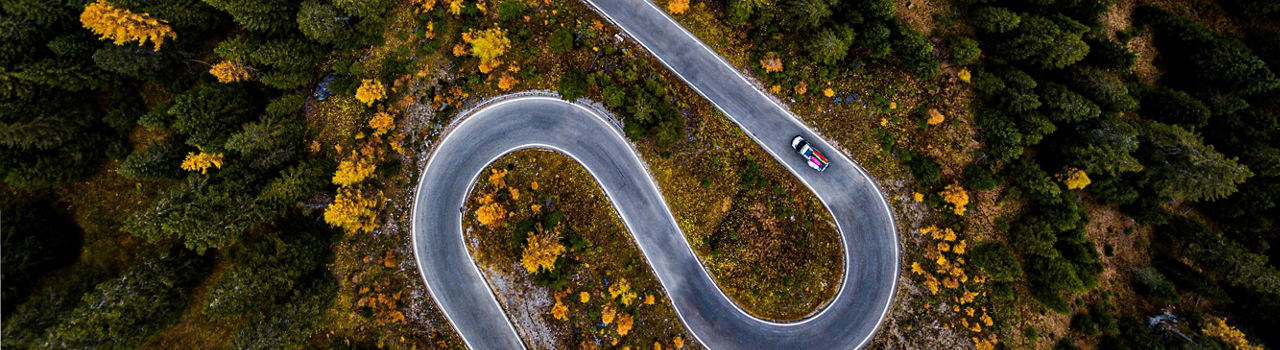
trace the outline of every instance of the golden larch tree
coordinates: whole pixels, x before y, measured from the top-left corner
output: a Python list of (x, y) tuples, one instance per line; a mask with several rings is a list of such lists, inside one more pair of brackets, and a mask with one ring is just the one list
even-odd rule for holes
[(327, 223), (340, 227), (350, 233), (361, 232), (371, 232), (376, 226), (376, 213), (375, 209), (380, 201), (375, 198), (367, 198), (361, 189), (349, 187), (341, 187), (333, 203), (325, 211), (324, 218)]
[(391, 130), (394, 126), (394, 118), (389, 113), (383, 112), (377, 112), (373, 118), (369, 122), (369, 127), (373, 128), (374, 130), (373, 136), (377, 137), (385, 134)]
[(386, 95), (385, 90), (381, 82), (371, 79), (364, 79), (361, 85), (357, 90), (356, 97), (359, 101), (367, 105), (372, 106), (377, 101), (383, 99)]
[(200, 153), (190, 152), (188, 154), (181, 164), (181, 168), (188, 171), (199, 171), (203, 174), (207, 173), (207, 169), (211, 167), (221, 168), (225, 157), (220, 153), (207, 153), (200, 147)]
[(529, 236), (526, 241), (526, 246), (523, 252), (520, 264), (530, 273), (536, 273), (542, 270), (550, 271), (554, 269), (556, 259), (565, 251), (565, 247), (559, 241), (559, 237), (553, 232), (540, 232)]
[(941, 112), (936, 109), (931, 108), (927, 111), (929, 116), (927, 120), (928, 125), (936, 125), (940, 124), (945, 120), (945, 116)]
[(376, 166), (364, 159), (360, 159), (358, 155), (353, 154), (353, 159), (345, 160), (341, 161), (336, 172), (332, 180), (333, 183), (341, 186), (349, 186), (363, 181), (372, 176), (376, 170)]
[(502, 222), (507, 216), (507, 212), (502, 205), (493, 201), (493, 195), (492, 193), (481, 199), (481, 206), (477, 211), (477, 219), (481, 225), (488, 226), (493, 226)]
[(966, 207), (969, 202), (969, 197), (964, 188), (956, 184), (950, 184), (940, 193), (945, 201), (953, 206), (953, 214), (963, 216), (967, 209)]
[(1238, 350), (1262, 350), (1262, 347), (1250, 344), (1243, 333), (1234, 327), (1227, 324), (1225, 319), (1217, 317), (1209, 316), (1201, 330), (1204, 334), (1217, 339), (1229, 345)]
[(238, 61), (225, 61), (212, 65), (209, 71), (220, 83), (228, 83), (251, 80), (252, 76), (247, 66)]
[(627, 335), (633, 326), (633, 318), (630, 313), (622, 312), (617, 317), (617, 331), (619, 336), (623, 336)]
[(476, 32), (469, 32), (468, 35), (464, 35), (464, 41), (468, 41), (471, 46), (471, 53), (481, 60), (481, 64), (490, 64), (495, 60), (506, 52), (511, 46), (511, 41), (506, 37), (507, 31), (502, 28), (496, 27), (487, 30)]
[(605, 325), (609, 325), (614, 321), (616, 314), (616, 310), (610, 305), (605, 305), (601, 313), (601, 320)]
[(141, 46), (150, 40), (154, 45), (154, 50), (157, 51), (166, 39), (176, 39), (176, 34), (166, 21), (152, 17), (148, 13), (137, 14), (127, 9), (118, 7), (106, 1), (99, 0), (86, 6), (80, 17), (81, 24), (92, 31), (103, 39), (111, 39), (115, 45), (122, 45), (127, 42), (136, 41)]
[(765, 54), (766, 57), (760, 61), (763, 68), (768, 72), (779, 72), (783, 71), (783, 64), (781, 60), (776, 53), (771, 51)]
[(562, 321), (567, 319), (567, 315), (568, 307), (562, 302), (562, 297), (558, 291), (555, 297), (555, 303), (551, 309), (553, 317), (557, 319)]
[(518, 82), (516, 78), (509, 73), (503, 73), (498, 82), (498, 88), (504, 91), (507, 91), (513, 88)]
[(1061, 173), (1057, 175), (1058, 179), (1067, 185), (1068, 189), (1075, 190), (1084, 188), (1091, 183), (1091, 181), (1086, 172), (1080, 169), (1072, 167), (1069, 167)]

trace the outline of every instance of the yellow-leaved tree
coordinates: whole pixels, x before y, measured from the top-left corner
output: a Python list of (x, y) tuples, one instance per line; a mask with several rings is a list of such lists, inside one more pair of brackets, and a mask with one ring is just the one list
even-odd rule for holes
[(780, 58), (772, 51), (765, 54), (767, 56), (760, 61), (763, 68), (768, 72), (779, 72), (783, 71), (783, 64)]
[(138, 14), (127, 9), (118, 7), (103, 0), (99, 0), (86, 6), (80, 17), (82, 25), (100, 36), (100, 38), (113, 40), (114, 44), (119, 45), (136, 40), (141, 47), (148, 41), (154, 42), (154, 51), (158, 51), (164, 40), (176, 38), (176, 34), (167, 22), (150, 16), (146, 13)]
[(940, 124), (945, 120), (945, 116), (941, 112), (936, 109), (928, 109), (928, 117), (927, 121), (928, 125), (936, 125)]
[(500, 78), (498, 82), (498, 86), (500, 90), (506, 91), (511, 89), (519, 81), (509, 73), (504, 72)]
[[(333, 203), (325, 211), (324, 218), (327, 223), (343, 228), (349, 233), (362, 232), (371, 232), (376, 226), (376, 213), (375, 209), (378, 205), (378, 200), (374, 198), (367, 198), (361, 188), (341, 187)], [(380, 193), (377, 197), (381, 197)]]
[(504, 54), (511, 46), (511, 42), (506, 36), (506, 30), (502, 28), (497, 27), (477, 32), (470, 32), (463, 39), (470, 38), (469, 42), (471, 46), (471, 53), (480, 59), (482, 64), (488, 65), (500, 56)]
[(531, 234), (526, 241), (526, 246), (523, 252), (520, 264), (531, 274), (543, 270), (550, 271), (554, 269), (556, 259), (565, 251), (565, 247), (559, 241), (559, 237), (553, 232), (540, 232), (535, 234)]
[(601, 315), (601, 321), (606, 325), (610, 324), (614, 321), (616, 314), (616, 310), (610, 305), (606, 304), (603, 309)]
[(381, 82), (371, 79), (364, 79), (361, 85), (357, 90), (356, 97), (359, 101), (371, 106), (377, 101), (382, 99), (386, 96), (384, 88)]
[(1070, 190), (1082, 189), (1091, 183), (1091, 181), (1086, 172), (1080, 169), (1072, 167), (1069, 167), (1062, 173), (1058, 175), (1059, 180), (1063, 182)]
[(493, 198), (494, 194), (491, 193), (481, 199), (481, 206), (476, 212), (478, 222), (485, 226), (492, 226), (502, 222), (507, 216), (507, 212), (501, 204), (494, 202)]
[(1262, 350), (1262, 347), (1250, 344), (1243, 333), (1234, 327), (1227, 324), (1225, 319), (1211, 316), (1205, 320), (1205, 324), (1201, 330), (1204, 334), (1217, 339), (1233, 347), (1238, 350)]
[(374, 129), (373, 137), (380, 136), (385, 134), (391, 130), (394, 126), (394, 118), (388, 113), (379, 111), (369, 122), (369, 126)]
[(358, 155), (353, 154), (353, 158), (358, 158), (353, 160), (345, 160), (341, 161), (335, 174), (332, 180), (333, 183), (341, 186), (349, 186), (360, 182), (372, 176), (376, 169), (375, 165), (363, 159), (360, 159)]
[(224, 159), (223, 153), (206, 153), (200, 146), (200, 153), (190, 152), (188, 154), (182, 163), (181, 168), (188, 171), (199, 171), (204, 175), (209, 167), (215, 167), (220, 169)]
[(566, 320), (568, 308), (562, 301), (562, 297), (558, 291), (555, 297), (555, 303), (552, 308), (552, 313), (553, 317), (559, 320)]
[(668, 5), (668, 10), (673, 14), (682, 14), (688, 9), (689, 5), (689, 0), (669, 0)]
[(435, 6), (438, 0), (413, 0), (410, 2), (414, 5), (416, 5), (415, 12), (416, 13), (430, 12)]
[(623, 336), (627, 335), (633, 326), (633, 318), (630, 313), (622, 312), (617, 317), (617, 331), (619, 336)]
[(238, 61), (223, 61), (211, 66), (210, 73), (221, 83), (227, 83), (250, 80), (252, 76), (247, 66)]
[(944, 200), (945, 201), (953, 206), (953, 214), (963, 216), (967, 209), (966, 207), (969, 202), (969, 197), (964, 188), (956, 184), (950, 184), (945, 187), (941, 194)]

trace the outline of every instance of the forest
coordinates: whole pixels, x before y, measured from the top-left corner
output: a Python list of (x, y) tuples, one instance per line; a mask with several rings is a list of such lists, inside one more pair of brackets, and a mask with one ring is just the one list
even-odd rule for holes
[[(412, 182), (441, 126), (484, 98), (522, 89), (596, 101), (621, 118), (627, 135), (643, 152), (676, 213), (694, 218), (684, 228), (714, 273), (725, 273), (726, 289), (754, 312), (782, 312), (788, 318), (822, 303), (829, 293), (807, 293), (840, 270), (795, 282), (785, 268), (811, 269), (834, 254), (821, 226), (826, 214), (809, 198), (790, 196), (805, 190), (646, 53), (615, 38), (582, 2), (560, 0), (9, 0), (0, 3), (0, 234), (3, 235), (0, 345), (13, 348), (461, 348), (462, 344), (425, 294), (405, 242)], [(895, 202), (902, 237), (904, 291), (873, 345), (988, 348), (1261, 348), (1280, 345), (1280, 3), (1266, 0), (655, 0), (657, 4), (826, 135), (856, 149), (850, 156), (868, 168)], [(684, 344), (683, 331), (640, 329), (620, 345)], [(661, 295), (636, 258), (597, 268), (624, 269), (639, 289)], [(530, 273), (540, 291), (566, 294), (567, 276)], [(764, 230), (751, 223), (799, 214), (804, 224)], [(585, 243), (565, 238), (571, 253), (603, 261), (623, 259), (582, 248)], [(533, 217), (496, 228), (527, 239)], [(556, 215), (602, 215), (585, 199)], [(781, 254), (747, 251), (806, 236)], [(778, 265), (750, 275), (734, 259), (756, 264), (772, 258)], [(715, 190), (731, 192), (722, 202), (694, 196)], [(913, 334), (919, 339), (902, 342), (885, 334)], [(739, 233), (760, 229), (756, 242)], [(612, 233), (576, 228), (598, 238)], [(752, 206), (769, 206), (765, 214), (751, 214)]]

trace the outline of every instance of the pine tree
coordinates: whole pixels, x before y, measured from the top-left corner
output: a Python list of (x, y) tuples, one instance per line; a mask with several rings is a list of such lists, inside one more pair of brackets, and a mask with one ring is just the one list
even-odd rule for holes
[(1001, 57), (1014, 62), (1024, 62), (1043, 69), (1065, 68), (1084, 58), (1089, 52), (1089, 46), (1083, 41), (1082, 36), (1090, 28), (1063, 16), (1049, 18), (1038, 16), (1029, 16), (1022, 19), (1016, 30), (1011, 31), (1007, 38), (997, 43), (995, 52)]

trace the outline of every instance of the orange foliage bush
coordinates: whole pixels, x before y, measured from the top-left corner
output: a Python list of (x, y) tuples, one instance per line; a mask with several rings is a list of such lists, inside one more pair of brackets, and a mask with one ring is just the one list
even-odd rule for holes
[(688, 9), (689, 5), (689, 0), (669, 0), (668, 5), (668, 10), (673, 14), (682, 14)]
[(619, 336), (623, 336), (627, 335), (633, 326), (633, 318), (630, 313), (625, 313), (625, 312), (618, 315), (617, 320), (617, 331)]
[(940, 193), (945, 201), (953, 206), (953, 214), (963, 216), (967, 209), (966, 207), (969, 202), (969, 197), (966, 191), (960, 186), (956, 184), (950, 184)]

